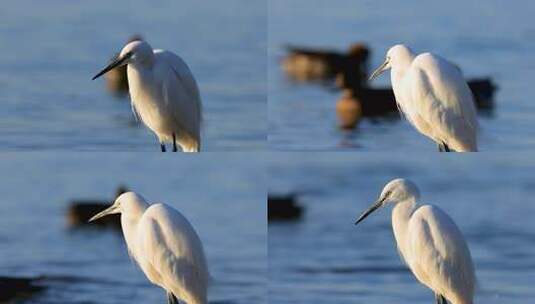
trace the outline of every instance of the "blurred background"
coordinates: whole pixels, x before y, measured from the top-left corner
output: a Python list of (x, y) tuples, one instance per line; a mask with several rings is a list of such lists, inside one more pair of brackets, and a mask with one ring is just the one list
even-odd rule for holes
[[(480, 101), (478, 105), (481, 128), (479, 139), (480, 151), (526, 150), (535, 148), (533, 136), (535, 105), (532, 84), (535, 73), (535, 22), (530, 22), (535, 3), (495, 0), (485, 1), (484, 5), (475, 0), (454, 0), (445, 2), (377, 0), (339, 0), (333, 1), (311, 0), (271, 0), (269, 4), (268, 81), (270, 146), (279, 150), (348, 150), (383, 151), (390, 149), (409, 151), (421, 150), (436, 151), (435, 145), (418, 133), (406, 121), (401, 121), (391, 100), (385, 101), (383, 88), (390, 88), (390, 72), (368, 84), (366, 71), (370, 73), (384, 61), (386, 51), (395, 44), (404, 43), (418, 53), (431, 51), (444, 57), (461, 67), (467, 80), (474, 81), (476, 99)], [(342, 59), (346, 68), (353, 53), (358, 65), (350, 68), (354, 74), (362, 73), (362, 86), (371, 87), (357, 105), (347, 101), (346, 90), (332, 79), (326, 84), (323, 80), (318, 83), (316, 74), (338, 68)], [(379, 111), (380, 105), (389, 101), (389, 111)], [(296, 74), (300, 68), (308, 69), (306, 73)], [(351, 116), (349, 125), (345, 115)], [(330, 78), (340, 79), (331, 74)]]
[[(532, 219), (535, 209), (533, 199), (535, 192), (533, 177), (535, 162), (530, 154), (484, 154), (461, 157), (450, 156), (442, 157), (362, 153), (358, 155), (310, 152), (280, 154), (269, 161), (269, 185), (271, 199), (269, 205), (269, 229), (268, 246), (270, 263), (269, 274), (269, 298), (272, 303), (281, 303), (434, 303), (434, 297), (431, 291), (419, 283), (402, 263), (397, 252), (391, 226), (391, 207), (377, 211), (358, 226), (353, 225), (357, 217), (374, 202), (387, 182), (398, 177), (404, 177), (416, 182), (421, 192), (421, 203), (437, 205), (455, 221), (467, 240), (475, 266), (479, 285), (474, 303), (527, 303), (535, 296), (535, 223)], [(288, 200), (291, 195), (295, 205), (284, 212), (273, 206), (284, 201), (282, 195)]]
[[(110, 227), (85, 226), (72, 220), (72, 204), (92, 201), (113, 202), (117, 186), (122, 185), (143, 195), (150, 203), (163, 202), (177, 209), (190, 221), (202, 240), (211, 274), (215, 279), (209, 290), (210, 303), (231, 304), (266, 303), (267, 257), (266, 245), (267, 241), (265, 167), (262, 162), (236, 154), (221, 153), (216, 155), (203, 154), (192, 157), (164, 158), (141, 154), (122, 155), (112, 154), (97, 155), (79, 154), (75, 157), (45, 153), (25, 153), (21, 155), (5, 154), (0, 157), (0, 191), (3, 197), (0, 203), (0, 287), (0, 300), (7, 293), (21, 289), (29, 293), (27, 298), (14, 303), (166, 303), (164, 290), (151, 284), (129, 257), (121, 231)], [(30, 285), (42, 289), (36, 292), (24, 284), (15, 285), (6, 291), (5, 276), (31, 279)]]
[(94, 81), (90, 80), (126, 43), (135, 34), (140, 35), (154, 47), (173, 51), (186, 61), (198, 82), (204, 107), (203, 150), (257, 150), (265, 147), (267, 122), (266, 107), (266, 51), (267, 29), (266, 2), (261, 0), (244, 1), (232, 0), (223, 2), (217, 1), (126, 0), (112, 1), (81, 1), (53, 0), (44, 2), (24, 0), (20, 1), (7, 0), (2, 2), (0, 18), (0, 100), (3, 106), (0, 116), (0, 150), (50, 149), (55, 150), (160, 151), (154, 136), (147, 128), (139, 128), (133, 116), (128, 97), (120, 94), (108, 94), (104, 78)]

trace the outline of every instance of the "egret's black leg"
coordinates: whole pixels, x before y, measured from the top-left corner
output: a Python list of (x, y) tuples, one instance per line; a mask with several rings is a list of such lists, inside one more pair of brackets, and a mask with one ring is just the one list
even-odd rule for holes
[(178, 151), (176, 141), (176, 136), (174, 132), (173, 135), (173, 152), (177, 152)]
[(448, 304), (447, 301), (442, 295), (435, 293), (436, 304)]
[(177, 299), (171, 292), (167, 292), (168, 304), (179, 304), (179, 303)]
[(441, 142), (438, 144), (439, 152), (451, 152), (450, 148), (443, 142)]
[(161, 147), (161, 152), (166, 152), (166, 148), (164, 143), (160, 143)]

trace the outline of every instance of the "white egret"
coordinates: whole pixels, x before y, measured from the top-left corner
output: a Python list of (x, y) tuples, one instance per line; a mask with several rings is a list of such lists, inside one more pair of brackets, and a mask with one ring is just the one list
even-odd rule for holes
[(442, 57), (429, 53), (424, 53), (417, 56), (407, 47), (403, 45), (396, 45), (388, 50), (385, 62), (371, 75), (370, 81), (387, 69), (391, 69), (391, 81), (397, 105), (400, 111), (411, 124), (421, 133), (437, 143), (440, 151), (455, 151), (460, 152), (477, 151), (477, 130), (478, 126), (474, 101), (472, 94), (459, 68)]
[(476, 280), (471, 255), (463, 235), (449, 216), (436, 206), (430, 205), (417, 206), (417, 202), (420, 196), (419, 191), (415, 184), (405, 179), (395, 179), (388, 183), (384, 188), (377, 201), (359, 217), (355, 224), (359, 223), (375, 210), (386, 205), (393, 205), (392, 216), (392, 224), (398, 250), (402, 259), (420, 282), (433, 290), (438, 304), (447, 304), (446, 300), (453, 304), (472, 304)]
[(93, 221), (106, 215), (120, 213), (122, 229), (129, 253), (143, 271), (150, 282), (163, 288), (167, 292), (168, 304), (178, 304), (178, 299), (190, 304), (207, 304), (207, 287), (209, 275), (202, 244), (197, 234), (192, 226), (180, 212), (165, 204), (157, 204), (149, 205), (144, 198), (133, 192), (128, 192), (120, 195), (110, 207), (92, 217), (89, 221)]
[(163, 50), (154, 50), (146, 41), (137, 40), (127, 44), (113, 61), (94, 77), (93, 80), (113, 69), (127, 64), (127, 73), (129, 89), (134, 114), (141, 119), (146, 126), (155, 133), (160, 143), (162, 152), (166, 152), (165, 142), (173, 142), (173, 152), (177, 152), (177, 142), (185, 152), (199, 152), (201, 144), (200, 132), (202, 117), (202, 108), (199, 90), (196, 82), (189, 68), (181, 58), (172, 52)]

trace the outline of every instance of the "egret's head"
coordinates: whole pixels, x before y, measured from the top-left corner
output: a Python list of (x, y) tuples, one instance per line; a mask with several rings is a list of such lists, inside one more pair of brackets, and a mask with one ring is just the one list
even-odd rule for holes
[(399, 178), (391, 181), (384, 187), (377, 201), (367, 210), (358, 218), (355, 224), (357, 224), (363, 220), (369, 215), (376, 210), (388, 204), (394, 204), (403, 201), (411, 199), (417, 200), (420, 196), (419, 190), (414, 183), (405, 179)]
[(406, 46), (402, 44), (397, 44), (389, 49), (386, 55), (384, 63), (373, 72), (369, 80), (371, 81), (385, 71), (390, 69), (398, 63), (407, 61), (411, 62), (413, 54), (411, 50)]
[(120, 54), (115, 57), (110, 64), (92, 78), (93, 80), (101, 76), (115, 68), (134, 62), (145, 62), (149, 61), (153, 59), (153, 51), (151, 46), (146, 42), (142, 40), (135, 40), (130, 42), (121, 50)]
[(118, 196), (113, 204), (108, 208), (104, 210), (92, 217), (89, 221), (90, 222), (107, 215), (114, 214), (122, 213), (129, 214), (136, 214), (140, 212), (143, 212), (147, 205), (148, 205), (145, 200), (142, 196), (134, 192), (127, 192)]

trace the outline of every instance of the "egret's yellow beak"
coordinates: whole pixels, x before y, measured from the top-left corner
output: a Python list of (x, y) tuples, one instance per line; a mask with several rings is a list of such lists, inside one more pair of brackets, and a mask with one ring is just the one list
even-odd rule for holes
[(119, 212), (118, 208), (115, 204), (102, 211), (90, 218), (88, 222), (91, 222), (107, 215), (114, 214)]
[(369, 79), (369, 82), (378, 76), (387, 69), (389, 62), (388, 58), (387, 58), (382, 65), (377, 68), (372, 74)]

